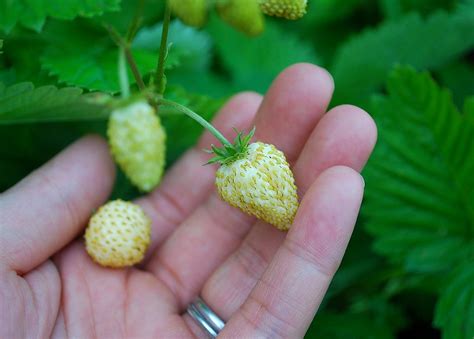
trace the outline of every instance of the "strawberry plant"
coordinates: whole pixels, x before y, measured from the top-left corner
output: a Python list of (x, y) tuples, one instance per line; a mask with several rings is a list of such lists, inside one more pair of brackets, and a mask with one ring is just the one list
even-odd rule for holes
[[(356, 230), (341, 266), (306, 337), (311, 338), (391, 338), (416, 337), (474, 338), (474, 0), (218, 0), (169, 0), (167, 7), (164, 0), (38, 1), (0, 1), (0, 193), (9, 188), (78, 137), (91, 131), (107, 137), (111, 152), (120, 170), (111, 201), (92, 215), (85, 237), (88, 252), (96, 262), (112, 268), (137, 264), (144, 256), (150, 241), (150, 220), (139, 207), (125, 202), (159, 186), (165, 171), (196, 141), (204, 128), (211, 132), (219, 146), (209, 145), (209, 162), (219, 164), (215, 187), (224, 201), (285, 231), (289, 228), (298, 207), (297, 189), (285, 155), (273, 146), (252, 140), (253, 131), (237, 131), (232, 143), (208, 122), (230, 95), (246, 89), (264, 93), (277, 74), (292, 63), (309, 62), (327, 68), (334, 78), (335, 92), (331, 105), (346, 103), (361, 106), (373, 116), (379, 131), (379, 142), (363, 173), (366, 183), (365, 196)], [(133, 243), (127, 235), (127, 228), (134, 234)]]

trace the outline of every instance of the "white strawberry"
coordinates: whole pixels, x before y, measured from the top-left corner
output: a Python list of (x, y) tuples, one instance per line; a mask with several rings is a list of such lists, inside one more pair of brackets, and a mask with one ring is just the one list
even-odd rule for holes
[(216, 5), (217, 11), (221, 18), (230, 25), (242, 32), (249, 35), (258, 35), (264, 30), (264, 18), (257, 0), (227, 0), (217, 2)]
[(109, 202), (100, 208), (91, 218), (85, 233), (85, 238), (86, 250), (93, 260), (103, 266), (117, 268), (134, 265), (142, 260), (150, 242), (151, 226), (151, 221), (139, 205), (119, 200)]
[(154, 108), (149, 105), (146, 101), (138, 101), (124, 107), (114, 110), (110, 116), (107, 131), (111, 152), (115, 160), (133, 184), (143, 191), (147, 192), (151, 190), (160, 182), (164, 169), (165, 164), (166, 140), (166, 134), (156, 113)]
[(207, 19), (208, 4), (208, 0), (168, 0), (168, 4), (172, 12), (182, 21), (186, 24), (191, 26), (198, 27), (203, 26)]
[(248, 144), (253, 132), (242, 140), (240, 132), (231, 150), (229, 146), (219, 149), (213, 146), (213, 152), (218, 155), (209, 162), (218, 162), (222, 164), (216, 174), (216, 186), (221, 197), (232, 206), (237, 207), (246, 212), (275, 226), (281, 230), (288, 230), (292, 223), (299, 205), (297, 193), (293, 175), (283, 153), (270, 144), (259, 142)]
[(285, 18), (291, 20), (295, 20), (300, 18), (306, 14), (307, 0), (260, 0), (260, 7), (263, 12), (268, 15), (273, 16)]

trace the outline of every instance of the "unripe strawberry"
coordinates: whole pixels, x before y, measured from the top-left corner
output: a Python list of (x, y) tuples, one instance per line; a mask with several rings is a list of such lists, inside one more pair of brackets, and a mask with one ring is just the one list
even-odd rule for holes
[(306, 10), (307, 0), (260, 0), (260, 7), (263, 12), (268, 15), (273, 16), (285, 18), (291, 20), (295, 20), (300, 18), (306, 14)]
[(257, 0), (227, 0), (225, 1), (219, 1), (216, 5), (218, 13), (222, 19), (235, 28), (249, 35), (258, 35), (264, 30), (264, 18), (262, 14)]
[(221, 166), (216, 173), (216, 183), (217, 189), (222, 199), (230, 204), (275, 226), (281, 230), (288, 230), (292, 223), (299, 205), (297, 193), (293, 175), (283, 153), (270, 144), (257, 142), (247, 145), (253, 132), (242, 140), (240, 132), (234, 145), (236, 152), (232, 152), (228, 146), (226, 150), (213, 147), (213, 151), (218, 155), (209, 162), (220, 162)]
[(182, 21), (189, 26), (200, 27), (204, 25), (207, 19), (208, 4), (208, 0), (168, 0), (168, 4), (172, 12)]
[(120, 200), (117, 200), (109, 202), (101, 207), (91, 218), (85, 233), (85, 238), (86, 250), (93, 260), (103, 266), (117, 268), (134, 265), (142, 260), (150, 242), (151, 224), (151, 220), (138, 205)]
[(160, 181), (163, 173), (165, 162), (166, 135), (159, 118), (156, 114), (155, 110), (145, 101), (139, 101), (129, 105), (115, 110), (110, 117), (107, 131), (111, 152), (118, 164), (133, 184), (143, 191), (151, 191)]

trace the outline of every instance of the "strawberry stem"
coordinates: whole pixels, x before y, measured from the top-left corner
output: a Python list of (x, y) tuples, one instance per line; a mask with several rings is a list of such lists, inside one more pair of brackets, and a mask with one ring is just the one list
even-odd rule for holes
[(164, 73), (165, 59), (167, 52), (167, 40), (170, 20), (171, 12), (170, 8), (166, 0), (165, 9), (162, 30), (161, 41), (160, 46), (158, 63), (155, 77), (157, 89), (158, 93), (162, 95), (164, 93), (166, 84), (165, 83), (165, 77)]
[(125, 52), (123, 47), (120, 47), (119, 50), (118, 71), (120, 83), (121, 93), (122, 98), (128, 98), (130, 95), (129, 85), (129, 81), (127, 71), (125, 57)]
[(200, 124), (218, 139), (222, 144), (222, 145), (227, 146), (233, 148), (233, 144), (228, 141), (218, 130), (203, 118), (199, 115), (188, 108), (184, 106), (173, 101), (168, 100), (164, 99), (158, 99), (157, 104), (162, 105), (173, 107), (177, 111), (186, 115)]

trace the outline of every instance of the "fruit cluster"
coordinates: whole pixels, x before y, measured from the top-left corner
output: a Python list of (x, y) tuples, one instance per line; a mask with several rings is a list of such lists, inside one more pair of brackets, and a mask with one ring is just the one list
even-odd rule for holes
[[(166, 149), (166, 133), (157, 114), (157, 108), (161, 105), (170, 105), (195, 120), (206, 128), (222, 143), (221, 147), (212, 146), (209, 152), (215, 155), (208, 163), (217, 163), (221, 165), (216, 174), (216, 188), (222, 199), (231, 205), (284, 231), (290, 228), (299, 205), (294, 177), (284, 154), (272, 145), (261, 142), (251, 143), (255, 130), (244, 136), (240, 131), (232, 144), (210, 124), (188, 108), (162, 98), (162, 92), (154, 96), (148, 92), (133, 98), (125, 98), (119, 101), (110, 115), (107, 133), (111, 152), (116, 162), (132, 183), (141, 191), (148, 192), (154, 189), (159, 183), (164, 172)], [(86, 249), (95, 262), (107, 267), (121, 267), (133, 265), (142, 261), (150, 241), (151, 221), (139, 205), (117, 200), (108, 203), (100, 208), (91, 218), (85, 234)], [(263, 13), (295, 20), (305, 13), (307, 0), (220, 0), (215, 3), (218, 14), (228, 23), (249, 34), (259, 34), (263, 29)], [(185, 22), (191, 25), (200, 26), (205, 22), (210, 4), (209, 0), (168, 0), (169, 9)]]
[(293, 20), (301, 18), (306, 12), (307, 0), (220, 0), (216, 1), (206, 0), (169, 0), (168, 3), (173, 13), (185, 23), (191, 26), (200, 27), (205, 24), (211, 5), (215, 4), (215, 7), (221, 19), (237, 29), (249, 35), (256, 35), (262, 32), (264, 28), (264, 18), (263, 14)]

